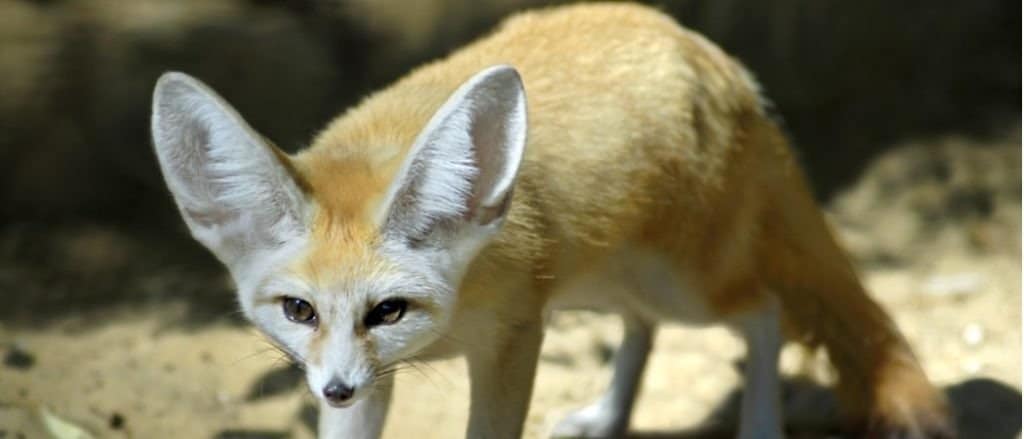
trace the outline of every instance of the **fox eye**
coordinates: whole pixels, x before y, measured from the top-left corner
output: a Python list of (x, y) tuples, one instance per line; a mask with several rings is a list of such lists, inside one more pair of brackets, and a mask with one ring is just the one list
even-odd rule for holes
[(403, 299), (390, 299), (379, 303), (368, 313), (364, 319), (364, 325), (367, 327), (372, 327), (380, 325), (389, 325), (398, 322), (403, 316), (409, 303)]
[(293, 322), (307, 324), (315, 324), (317, 319), (317, 315), (314, 309), (310, 303), (304, 300), (292, 297), (285, 297), (282, 304), (283, 310), (286, 317)]

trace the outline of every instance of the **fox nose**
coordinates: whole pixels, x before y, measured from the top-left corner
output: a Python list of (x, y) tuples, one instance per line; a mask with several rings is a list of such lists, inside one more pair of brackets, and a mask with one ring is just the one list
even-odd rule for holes
[(322, 392), (326, 400), (333, 406), (341, 406), (350, 400), (354, 393), (354, 389), (335, 378), (333, 379), (324, 387)]

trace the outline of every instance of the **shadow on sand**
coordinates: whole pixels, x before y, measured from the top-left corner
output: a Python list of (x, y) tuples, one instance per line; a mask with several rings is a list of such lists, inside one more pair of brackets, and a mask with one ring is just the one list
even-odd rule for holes
[[(1019, 391), (1004, 384), (987, 378), (975, 378), (947, 387), (945, 391), (953, 406), (958, 434), (961, 439), (1014, 439), (1021, 431), (1022, 396)], [(784, 401), (786, 412), (786, 435), (792, 439), (819, 439), (845, 437), (840, 428), (837, 403), (830, 389), (803, 379), (790, 379), (784, 383)], [(635, 431), (628, 434), (628, 439), (730, 439), (736, 437), (741, 391), (736, 389), (721, 404), (703, 426), (693, 429), (670, 431)]]
[[(953, 406), (959, 439), (1014, 439), (1021, 431), (1022, 396), (1019, 391), (1004, 384), (987, 378), (975, 378), (947, 387), (945, 391)], [(801, 378), (792, 378), (784, 381), (783, 395), (786, 413), (786, 437), (794, 439), (846, 438), (841, 430), (837, 403), (831, 389)], [(704, 422), (698, 428), (673, 431), (635, 431), (628, 434), (627, 439), (735, 439), (742, 390), (737, 389), (730, 393)], [(302, 373), (292, 365), (270, 371), (253, 385), (249, 396), (250, 400), (268, 397), (304, 385)], [(310, 431), (316, 431), (317, 408), (310, 403), (303, 406), (296, 416)], [(267, 437), (235, 431), (223, 433), (228, 437), (253, 439)]]
[(189, 237), (181, 226), (158, 230), (148, 228), (138, 229), (108, 225), (75, 223), (51, 227), (28, 224), (0, 226), (0, 290), (6, 306), (0, 306), (0, 321), (10, 328), (40, 328), (52, 324), (71, 324), (80, 329), (101, 327), (111, 321), (148, 311), (165, 319), (164, 325), (187, 329), (197, 329), (212, 323), (245, 323), (239, 314), (232, 283), (221, 263)]
[[(232, 287), (221, 264), (178, 230), (155, 232), (80, 225), (55, 229), (9, 225), (0, 229), (0, 290), (15, 293), (4, 295), (6, 306), (0, 307), (0, 321), (10, 328), (29, 327), (35, 328), (62, 321), (73, 320), (81, 327), (101, 326), (111, 318), (149, 308), (163, 309), (179, 303), (183, 310), (169, 318), (166, 325), (197, 329), (213, 322), (245, 324), (238, 313)], [(945, 388), (954, 409), (959, 437), (966, 439), (1013, 439), (1021, 432), (1022, 397), (1018, 390), (990, 379), (976, 378)], [(785, 382), (784, 398), (788, 438), (842, 437), (836, 401), (830, 390), (806, 380), (794, 379)], [(700, 428), (681, 431), (632, 432), (628, 437), (637, 439), (704, 438), (734, 438), (741, 392), (737, 390), (727, 397)], [(270, 374), (260, 381), (248, 398), (255, 399), (301, 385), (301, 378), (293, 369)], [(249, 437), (243, 432), (225, 432), (227, 437)], [(300, 417), (310, 423), (312, 416), (307, 409)]]

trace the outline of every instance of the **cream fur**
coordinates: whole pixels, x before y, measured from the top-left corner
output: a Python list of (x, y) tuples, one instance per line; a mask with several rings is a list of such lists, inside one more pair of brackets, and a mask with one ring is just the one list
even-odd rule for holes
[[(802, 339), (823, 344), (835, 362), (851, 425), (917, 437), (949, 431), (944, 399), (929, 383), (890, 318), (867, 296), (815, 204), (784, 137), (765, 113), (758, 86), (743, 67), (711, 43), (653, 9), (629, 4), (585, 4), (519, 14), (502, 24), (497, 31), (442, 60), (421, 67), (334, 120), (307, 149), (290, 158), (265, 145), (230, 108), (197, 82), (178, 75), (165, 76), (157, 85), (153, 123), (155, 144), (166, 179), (194, 235), (231, 267), (242, 265), (259, 269), (233, 270), (245, 314), (304, 367), (313, 394), (334, 376), (358, 388), (352, 408), (323, 408), (321, 435), (342, 438), (374, 437), (379, 434), (390, 395), (390, 370), (405, 360), (465, 354), (470, 370), (471, 404), (467, 437), (518, 438), (528, 407), (546, 313), (561, 306), (591, 308), (621, 313), (630, 324), (609, 395), (565, 420), (563, 432), (594, 437), (617, 437), (625, 431), (650, 344), (650, 332), (659, 321), (743, 322), (753, 360), (740, 432), (781, 431), (774, 363), (780, 340), (770, 332), (784, 325)], [(371, 328), (362, 325), (365, 313), (383, 300), (405, 298), (411, 304), (399, 323)], [(282, 297), (299, 297), (313, 305), (321, 318), (315, 328), (287, 321), (280, 309)]]

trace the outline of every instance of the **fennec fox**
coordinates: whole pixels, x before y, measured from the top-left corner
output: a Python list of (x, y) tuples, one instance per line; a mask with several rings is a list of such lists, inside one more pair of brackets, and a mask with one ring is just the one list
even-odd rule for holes
[(404, 360), (466, 355), (471, 383), (469, 438), (519, 438), (530, 399), (546, 313), (557, 308), (599, 309), (621, 314), (626, 328), (609, 391), (593, 405), (573, 413), (555, 427), (555, 436), (618, 437), (625, 434), (657, 322), (725, 323), (746, 337), (748, 353), (739, 437), (766, 438), (782, 436), (777, 365), (783, 326), (798, 340), (824, 345), (839, 374), (838, 391), (855, 434), (891, 437), (951, 437), (944, 397), (930, 384), (892, 320), (868, 295), (830, 232), (778, 127), (770, 120), (756, 83), (741, 65), (705, 39), (650, 8), (622, 4), (588, 4), (524, 13), (507, 20), (496, 32), (439, 61), (423, 66), (334, 120), (307, 149), (291, 157), (257, 134), (229, 105), (203, 84), (179, 72), (161, 76), (154, 91), (152, 132), (163, 175), (192, 234), (226, 265), (237, 284), (240, 304), (246, 316), (306, 370), (309, 387), (322, 403), (319, 427), (322, 438), (370, 438), (379, 436), (387, 412), (395, 368)]

